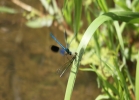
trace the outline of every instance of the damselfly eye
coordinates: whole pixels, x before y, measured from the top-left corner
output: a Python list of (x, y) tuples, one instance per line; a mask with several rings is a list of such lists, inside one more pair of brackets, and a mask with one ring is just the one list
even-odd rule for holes
[(51, 49), (53, 52), (58, 52), (59, 51), (59, 47), (53, 45), (52, 44)]

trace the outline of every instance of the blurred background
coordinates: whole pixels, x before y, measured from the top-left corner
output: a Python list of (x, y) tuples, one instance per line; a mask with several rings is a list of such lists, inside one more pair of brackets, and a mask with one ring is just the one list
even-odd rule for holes
[[(57, 73), (57, 69), (64, 65), (68, 61), (67, 57), (59, 53), (51, 52), (51, 46), (53, 45), (60, 46), (50, 36), (50, 32), (65, 46), (66, 46), (64, 34), (65, 29), (68, 35), (68, 43), (70, 43), (70, 49), (73, 53), (76, 51), (84, 33), (91, 23), (101, 15), (105, 13), (117, 11), (115, 18), (117, 17), (120, 19), (115, 23), (114, 20), (108, 21), (104, 23), (97, 29), (95, 33), (92, 37), (86, 49), (82, 58), (72, 95), (70, 100), (135, 100), (135, 74), (137, 61), (137, 55), (139, 47), (139, 32), (138, 23), (134, 24), (135, 21), (139, 22), (138, 19), (129, 24), (125, 23), (132, 19), (137, 18), (139, 14), (134, 12), (139, 12), (139, 0), (106, 0), (108, 1), (100, 0), (8, 0), (0, 0), (0, 100), (63, 100), (65, 95), (66, 88), (69, 76), (70, 68), (66, 72), (61, 78)], [(119, 12), (123, 11), (124, 13)]]
[[(50, 37), (49, 33), (52, 32), (59, 41), (65, 46), (64, 35), (64, 31), (67, 27), (65, 25), (62, 29), (59, 27), (63, 22), (58, 25), (57, 21), (53, 22), (49, 27), (46, 26), (42, 27), (42, 26), (33, 28), (26, 25), (27, 20), (37, 16), (30, 11), (26, 11), (23, 5), (25, 4), (38, 10), (42, 13), (47, 15), (49, 12), (45, 12), (44, 8), (40, 1), (36, 0), (23, 0), (20, 2), (17, 0), (10, 1), (6, 0), (0, 0), (0, 5), (1, 9), (0, 16), (0, 100), (63, 100), (64, 98), (67, 83), (69, 74), (68, 71), (65, 75), (60, 78), (56, 73), (56, 70), (66, 62), (64, 56), (58, 53), (53, 53), (51, 50), (51, 45), (59, 45)], [(99, 91), (97, 87), (96, 79), (96, 75), (91, 72), (81, 72), (79, 71), (76, 82), (74, 90), (72, 97), (72, 100), (92, 100), (98, 95)], [(60, 10), (63, 5), (63, 0), (55, 2)], [(69, 33), (71, 32), (66, 32)]]

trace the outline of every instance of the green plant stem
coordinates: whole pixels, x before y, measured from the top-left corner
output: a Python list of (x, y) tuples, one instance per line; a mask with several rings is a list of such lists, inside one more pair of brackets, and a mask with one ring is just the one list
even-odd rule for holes
[(110, 16), (102, 15), (100, 16), (92, 22), (88, 28), (87, 29), (78, 47), (77, 52), (78, 55), (76, 59), (73, 63), (73, 66), (72, 66), (68, 82), (66, 91), (65, 95), (65, 99), (63, 100), (70, 100), (74, 85), (76, 77), (76, 75), (78, 70), (79, 64), (80, 66), (80, 61), (85, 50), (87, 46), (87, 45), (89, 42), (92, 36), (98, 27), (104, 22), (108, 20), (112, 20), (112, 18)]
[(139, 51), (138, 54), (137, 62), (136, 71), (136, 80), (135, 84), (136, 90), (135, 92), (136, 100), (139, 100), (139, 78), (138, 80), (139, 76)]

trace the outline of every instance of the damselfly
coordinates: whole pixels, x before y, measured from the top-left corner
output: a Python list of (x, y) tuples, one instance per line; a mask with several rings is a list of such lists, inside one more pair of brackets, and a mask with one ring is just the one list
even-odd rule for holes
[[(51, 32), (50, 35), (62, 48), (67, 54), (72, 55), (72, 53), (68, 48), (68, 47), (67, 43), (65, 48), (55, 37)], [(55, 49), (57, 52), (57, 49), (60, 49), (58, 47), (53, 45), (51, 48), (55, 53)], [(66, 33), (65, 34), (65, 38), (67, 38)]]
[(73, 62), (76, 57), (77, 53), (75, 53), (75, 55), (67, 62), (60, 68), (57, 70), (58, 73), (60, 77), (63, 75)]
[[(67, 54), (72, 56), (73, 57), (60, 68), (57, 70), (57, 71), (60, 76), (61, 77), (70, 66), (76, 57), (77, 53), (74, 54), (76, 55), (72, 55), (72, 52), (68, 49), (68, 45), (65, 47), (56, 39), (52, 33), (50, 33), (50, 35), (61, 47)], [(54, 52), (57, 52), (59, 49), (59, 47), (53, 45), (51, 48)], [(65, 38), (67, 38), (66, 33), (65, 34)]]

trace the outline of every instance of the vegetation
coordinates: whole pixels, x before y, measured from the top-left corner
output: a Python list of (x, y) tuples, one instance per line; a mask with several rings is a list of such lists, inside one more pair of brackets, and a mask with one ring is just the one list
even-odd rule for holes
[[(106, 99), (113, 100), (135, 100), (139, 100), (139, 96), (136, 94), (139, 94), (139, 81), (137, 80), (139, 76), (139, 59), (138, 46), (139, 42), (138, 38), (139, 34), (139, 30), (138, 26), (139, 20), (139, 6), (138, 8), (139, 0), (132, 0), (132, 2), (129, 0), (110, 0), (107, 2), (104, 0), (64, 0), (64, 2), (62, 10), (57, 6), (57, 2), (53, 0), (40, 0), (45, 9), (48, 14), (43, 14), (42, 12), (37, 10), (33, 8), (30, 10), (26, 8), (28, 7), (22, 6), (24, 4), (20, 2), (15, 2), (15, 0), (11, 0), (16, 4), (28, 11), (28, 13), (23, 13), (27, 19), (26, 25), (33, 28), (38, 28), (46, 26), (50, 27), (55, 20), (58, 25), (59, 29), (64, 30), (65, 27), (67, 27), (67, 33), (74, 33), (74, 35), (70, 35), (69, 40), (71, 40), (70, 50), (77, 48), (76, 52), (77, 52), (76, 60), (73, 63), (70, 74), (67, 86), (67, 89), (65, 93), (65, 100), (70, 100), (76, 78), (77, 73), (78, 69), (82, 71), (92, 71), (96, 73), (98, 77), (97, 80), (98, 86), (102, 88), (102, 93), (95, 100), (102, 100)], [(81, 68), (80, 65), (90, 65), (90, 68)], [(12, 13), (17, 11), (10, 10), (6, 11)]]

